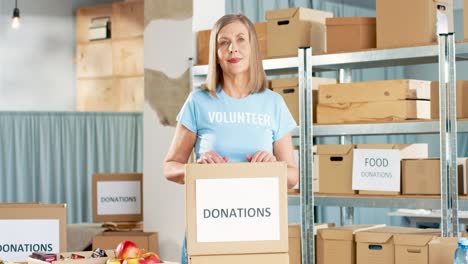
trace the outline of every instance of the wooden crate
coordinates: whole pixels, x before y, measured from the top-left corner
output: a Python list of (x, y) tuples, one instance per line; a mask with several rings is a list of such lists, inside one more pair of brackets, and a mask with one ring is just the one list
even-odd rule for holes
[(101, 41), (85, 44), (81, 44), (77, 45), (77, 78), (86, 78), (107, 77), (112, 76), (113, 71), (112, 56), (112, 41)]
[(77, 111), (117, 111), (119, 107), (119, 102), (120, 98), (119, 95), (118, 90), (115, 86), (115, 81), (111, 78), (107, 79), (89, 80), (77, 80)]
[(112, 38), (117, 39), (143, 36), (144, 28), (144, 0), (137, 0), (139, 1), (121, 2), (112, 4), (113, 19), (113, 23), (112, 25), (113, 29), (112, 34), (113, 32)]
[(77, 9), (76, 14), (76, 39), (77, 43), (86, 43), (90, 42), (88, 38), (88, 30), (91, 23), (92, 18), (103, 17), (110, 17), (111, 24), (113, 20), (112, 11), (112, 4), (103, 4), (99, 5), (90, 7), (85, 7)]
[(144, 75), (144, 64), (143, 66), (144, 57), (143, 38), (136, 38), (138, 39), (116, 40), (112, 41), (113, 67), (113, 76), (126, 77)]
[(133, 111), (141, 112), (143, 111), (144, 101), (144, 77), (126, 78), (120, 78), (116, 80), (116, 86), (119, 92), (119, 103), (118, 110), (126, 112), (135, 112)]

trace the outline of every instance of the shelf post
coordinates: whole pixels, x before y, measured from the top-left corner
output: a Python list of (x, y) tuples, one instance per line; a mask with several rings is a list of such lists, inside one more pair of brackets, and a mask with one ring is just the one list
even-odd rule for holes
[(455, 48), (454, 33), (448, 33), (446, 34), (439, 34), (438, 38), (439, 48), (439, 101), (440, 131), (440, 164), (441, 186), (441, 235), (444, 237), (458, 237), (458, 193), (457, 170), (457, 131), (456, 108)]

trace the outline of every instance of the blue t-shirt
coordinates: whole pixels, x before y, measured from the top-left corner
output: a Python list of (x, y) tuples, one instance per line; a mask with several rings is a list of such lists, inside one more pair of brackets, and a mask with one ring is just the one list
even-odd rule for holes
[(246, 162), (245, 154), (252, 155), (256, 152), (262, 150), (273, 154), (273, 142), (277, 141), (297, 126), (283, 99), (279, 94), (267, 89), (263, 92), (251, 94), (244, 98), (239, 99), (228, 96), (220, 87), (217, 92), (217, 97), (213, 97), (206, 92), (198, 89), (192, 92), (189, 96), (177, 117), (177, 121), (191, 131), (198, 134), (194, 148), (197, 159), (206, 152), (211, 150), (229, 159), (229, 162)]

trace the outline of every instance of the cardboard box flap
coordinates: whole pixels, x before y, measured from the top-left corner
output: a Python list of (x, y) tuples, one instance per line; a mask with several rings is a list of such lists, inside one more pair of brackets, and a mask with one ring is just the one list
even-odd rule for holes
[(435, 229), (425, 229), (409, 228), (403, 227), (390, 226), (386, 227), (383, 227), (361, 232), (356, 233), (356, 242), (379, 243), (385, 243), (396, 234), (433, 234), (441, 232)]
[(279, 79), (275, 79), (271, 80), (271, 87), (272, 89), (279, 88), (294, 87), (298, 87), (298, 78), (281, 78)]
[(355, 238), (356, 242), (367, 243), (369, 243), (384, 244), (388, 242), (392, 239), (393, 235), (392, 233), (383, 233), (365, 232), (359, 232), (355, 234)]
[(356, 148), (361, 149), (393, 149), (404, 150), (404, 149), (413, 145), (421, 145), (419, 144), (360, 144), (356, 145)]
[(440, 231), (436, 233), (430, 234), (395, 234), (394, 236), (394, 240), (396, 245), (415, 246), (420, 246), (420, 247), (428, 245), (428, 244), (432, 239), (438, 235), (440, 235)]
[(346, 226), (333, 228), (324, 229), (322, 230), (318, 230), (318, 234), (324, 239), (331, 240), (353, 240), (355, 236), (352, 236), (358, 232), (367, 231), (372, 229), (384, 227), (386, 225), (354, 225), (352, 226)]
[(330, 144), (325, 144), (323, 145), (316, 145), (315, 154), (320, 155), (349, 155), (354, 148), (354, 145), (350, 145)]
[(326, 18), (326, 25), (329, 26), (353, 25), (368, 24), (373, 25), (371, 24), (376, 24), (376, 18), (374, 17), (335, 17), (333, 18)]
[[(288, 229), (288, 234), (289, 238), (301, 238), (301, 228), (300, 224), (289, 224)], [(314, 235), (316, 235), (319, 230), (321, 230), (335, 227), (335, 223), (318, 223), (314, 224)]]
[(451, 6), (453, 4), (453, 0), (433, 0), (433, 2), (447, 5)]
[(301, 8), (289, 8), (287, 9), (271, 10), (266, 12), (266, 19), (269, 20), (279, 20), (283, 19), (285, 20), (293, 18), (299, 10)]

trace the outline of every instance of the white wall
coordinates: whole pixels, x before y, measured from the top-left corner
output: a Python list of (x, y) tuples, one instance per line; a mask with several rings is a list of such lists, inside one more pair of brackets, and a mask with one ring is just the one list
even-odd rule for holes
[(101, 3), (113, 2), (113, 0), (19, 0), (18, 4), (21, 12), (21, 27), (18, 31), (11, 28), (11, 18), (15, 0), (0, 0), (0, 111), (75, 111), (75, 67), (73, 63), (75, 52), (75, 20), (74, 11), (76, 7), (93, 5)]

